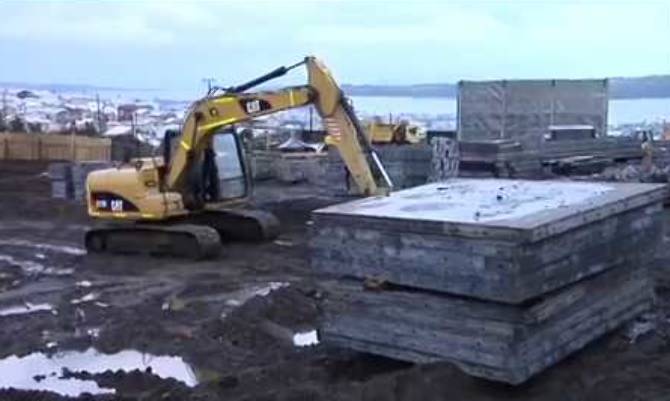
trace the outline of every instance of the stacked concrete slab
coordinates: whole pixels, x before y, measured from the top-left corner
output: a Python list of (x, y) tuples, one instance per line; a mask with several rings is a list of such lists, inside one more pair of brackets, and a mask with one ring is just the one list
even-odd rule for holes
[[(421, 185), (426, 183), (431, 172), (432, 150), (429, 145), (420, 144), (416, 145), (383, 145), (373, 146), (382, 161), (396, 189), (402, 189)], [(355, 193), (355, 185), (351, 182), (347, 183), (348, 176), (346, 168), (337, 150), (329, 150), (328, 157), (323, 166), (323, 191), (337, 195), (341, 195)]]
[(72, 180), (75, 200), (85, 201), (86, 193), (86, 180), (90, 172), (102, 169), (110, 168), (113, 165), (109, 162), (103, 161), (87, 161), (83, 162), (77, 162), (72, 164)]
[(111, 162), (101, 161), (91, 161), (89, 162), (59, 162), (50, 164), (48, 170), (52, 185), (52, 197), (56, 198), (74, 200), (84, 202), (86, 194), (86, 178), (91, 171), (112, 167)]
[(55, 163), (51, 163), (48, 168), (48, 172), (51, 182), (51, 197), (58, 199), (71, 199), (73, 196), (72, 178), (71, 163), (67, 162), (59, 162)]
[(640, 159), (642, 156), (641, 141), (631, 138), (613, 138), (580, 139), (576, 140), (546, 141), (542, 145), (542, 156), (545, 161), (569, 157), (582, 156), (593, 156), (615, 160), (622, 161), (634, 159)]
[(653, 297), (646, 267), (662, 236), (661, 204), (667, 193), (662, 185), (455, 179), (394, 193), (391, 197), (358, 200), (313, 212), (312, 268), (324, 276), (327, 295), (324, 324), (321, 333), (324, 341), (354, 349), (415, 362), (449, 360), (470, 374), (504, 382), (520, 383), (649, 307)]
[(501, 139), (497, 140), (462, 141), (459, 143), (461, 154), (460, 176), (474, 178), (494, 177), (507, 178), (540, 178), (543, 171), (540, 152), (525, 150), (518, 141)]
[(255, 180), (276, 179), (285, 183), (294, 183), (306, 181), (312, 183), (317, 183), (322, 180), (324, 173), (324, 167), (327, 155), (323, 153), (306, 152), (255, 151), (249, 157), (251, 164), (251, 171)]

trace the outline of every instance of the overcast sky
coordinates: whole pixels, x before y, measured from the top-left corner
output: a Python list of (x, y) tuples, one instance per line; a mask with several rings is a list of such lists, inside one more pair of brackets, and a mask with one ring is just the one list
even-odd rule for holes
[(500, 2), (394, 1), (256, 1), (179, 2), (175, 1), (98, 2), (54, 1), (47, 2), (3, 0), (0, 5), (0, 80), (46, 83), (76, 83), (145, 88), (185, 88), (201, 85), (201, 78), (212, 75), (225, 84), (240, 82), (283, 64), (290, 64), (310, 53), (322, 58), (342, 83), (395, 84), (449, 82), (465, 79), (502, 78), (562, 78), (628, 76), (670, 73), (670, 1), (504, 1)]

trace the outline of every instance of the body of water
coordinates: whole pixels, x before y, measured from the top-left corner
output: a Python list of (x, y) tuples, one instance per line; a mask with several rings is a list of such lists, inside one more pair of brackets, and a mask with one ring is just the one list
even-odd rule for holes
[[(456, 98), (425, 98), (370, 96), (351, 96), (356, 110), (366, 115), (378, 115), (386, 117), (390, 114), (394, 116), (406, 115), (425, 116), (456, 116), (457, 108)], [(658, 122), (664, 120), (670, 121), (670, 98), (644, 98), (640, 99), (614, 99), (609, 101), (609, 108), (608, 123), (612, 125)], [(167, 91), (163, 90), (133, 91), (109, 91), (101, 90), (100, 95), (109, 98), (118, 100), (122, 98), (129, 100), (142, 99), (146, 100), (153, 99), (192, 101), (203, 95), (202, 91), (192, 90)]]
[[(395, 116), (403, 114), (426, 115), (439, 115), (450, 114), (455, 116), (457, 111), (457, 103), (455, 98), (422, 98), (400, 97), (366, 97), (356, 96), (352, 98), (356, 109), (367, 114), (374, 114), (385, 116), (391, 114)], [(633, 123), (654, 122), (665, 120), (670, 122), (670, 98), (650, 98), (648, 99), (614, 99), (609, 101), (608, 121), (610, 125), (616, 125)]]

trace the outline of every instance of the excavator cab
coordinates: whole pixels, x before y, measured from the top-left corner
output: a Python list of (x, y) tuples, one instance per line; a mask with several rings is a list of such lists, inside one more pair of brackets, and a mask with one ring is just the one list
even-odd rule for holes
[[(198, 210), (208, 205), (226, 204), (231, 201), (246, 200), (251, 194), (251, 174), (247, 164), (242, 141), (232, 128), (227, 127), (217, 132), (211, 136), (205, 148), (190, 165), (187, 188), (191, 189), (185, 193), (185, 206), (191, 210)], [(170, 158), (178, 144), (178, 139), (182, 134), (176, 130), (169, 130), (165, 134), (163, 142), (163, 155), (167, 165), (170, 165)]]

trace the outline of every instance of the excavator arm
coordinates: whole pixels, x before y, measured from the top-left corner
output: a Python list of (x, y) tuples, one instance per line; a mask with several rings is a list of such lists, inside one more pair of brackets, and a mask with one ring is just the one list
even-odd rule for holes
[[(242, 85), (225, 90), (223, 94), (214, 96), (210, 95), (192, 104), (182, 128), (178, 146), (172, 158), (165, 182), (168, 190), (180, 192), (185, 187), (189, 169), (196, 157), (204, 151), (210, 137), (223, 127), (280, 111), (313, 104), (323, 121), (327, 132), (326, 142), (337, 149), (361, 193), (367, 196), (374, 195), (385, 195), (391, 190), (392, 184), (384, 168), (369, 142), (351, 106), (328, 70), (320, 61), (313, 57), (307, 57), (301, 62), (289, 67), (281, 67), (263, 76)], [(287, 88), (270, 92), (244, 93), (245, 90), (285, 74), (290, 70), (304, 64), (308, 73), (308, 85)]]

